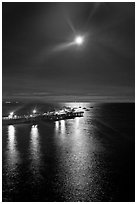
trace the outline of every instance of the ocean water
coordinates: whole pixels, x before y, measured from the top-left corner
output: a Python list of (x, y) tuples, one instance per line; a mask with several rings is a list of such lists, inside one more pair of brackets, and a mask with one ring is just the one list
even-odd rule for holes
[[(84, 117), (53, 122), (42, 122), (36, 126), (26, 124), (3, 126), (2, 133), (2, 150), (3, 164), (2, 169), (3, 173), (2, 178), (2, 188), (3, 192), (2, 197), (3, 201), (46, 201), (69, 201), (81, 201), (86, 202), (91, 201), (95, 202), (120, 201), (127, 202), (135, 201), (135, 103), (130, 103), (66, 103), (62, 104), (54, 104), (50, 105), (38, 104), (35, 107), (41, 111), (45, 109), (67, 106), (74, 107), (86, 107), (91, 111), (85, 111)], [(19, 113), (27, 113), (34, 108), (34, 105), (23, 105), (21, 108), (17, 103), (14, 107), (10, 105), (3, 106), (3, 115), (14, 109)]]

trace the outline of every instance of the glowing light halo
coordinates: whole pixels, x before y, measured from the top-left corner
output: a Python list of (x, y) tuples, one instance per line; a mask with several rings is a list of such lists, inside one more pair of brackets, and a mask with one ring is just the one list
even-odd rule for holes
[(84, 41), (84, 37), (80, 35), (76, 36), (74, 42), (76, 43), (74, 44), (81, 45), (82, 45)]
[(61, 43), (55, 46), (49, 50), (48, 56), (49, 56), (54, 53), (61, 52), (67, 50), (68, 50), (72, 47), (83, 47), (83, 46), (85, 43), (87, 37), (87, 33), (83, 33), (83, 34), (76, 32), (74, 32), (70, 38), (70, 39), (67, 40), (67, 42)]
[(73, 46), (77, 46), (75, 45), (80, 46), (84, 43), (85, 38), (84, 40), (85, 37), (81, 35), (76, 35), (73, 40), (74, 41), (71, 41), (67, 43), (63, 43), (55, 47), (54, 50), (51, 50), (55, 52), (60, 51), (66, 50), (71, 47)]
[(36, 109), (34, 109), (33, 112), (34, 115), (36, 113)]
[(14, 114), (14, 112), (10, 112), (9, 117), (8, 115), (9, 119), (12, 119)]

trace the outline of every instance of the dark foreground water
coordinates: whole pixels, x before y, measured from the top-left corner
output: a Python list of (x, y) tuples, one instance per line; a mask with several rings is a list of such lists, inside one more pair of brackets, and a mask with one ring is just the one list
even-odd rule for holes
[[(58, 121), (53, 123), (42, 123), (37, 126), (25, 125), (17, 125), (3, 126), (3, 201), (95, 201), (135, 201), (134, 195), (135, 189), (134, 185), (135, 175), (135, 122), (134, 114), (135, 112), (134, 104), (97, 104), (81, 103), (77, 104), (72, 103), (70, 104), (64, 104), (73, 107), (79, 106), (86, 107), (94, 106), (90, 110), (85, 113), (83, 118), (74, 118), (76, 119)], [(58, 106), (64, 105), (63, 103)]]

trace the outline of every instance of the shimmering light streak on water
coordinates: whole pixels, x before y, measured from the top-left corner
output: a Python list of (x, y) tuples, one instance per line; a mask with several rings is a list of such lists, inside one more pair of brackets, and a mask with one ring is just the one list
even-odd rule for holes
[(41, 154), (40, 151), (40, 147), (39, 134), (37, 125), (33, 125), (31, 128), (30, 137), (31, 135), (30, 142), (30, 151), (31, 165), (31, 169), (34, 176), (39, 176), (39, 167), (41, 160), (40, 162), (41, 157), (40, 159)]
[[(93, 153), (96, 147), (99, 148), (99, 145), (94, 147), (94, 141), (92, 141), (92, 137), (91, 130), (92, 129), (91, 125), (86, 122), (84, 118), (77, 118), (58, 122), (55, 123), (55, 137), (57, 138), (56, 142), (60, 147), (59, 160), (59, 164), (62, 173), (58, 175), (59, 177), (60, 183), (58, 187), (64, 190), (61, 193), (65, 200), (72, 201), (81, 201), (88, 200), (88, 194), (91, 199), (91, 194), (96, 190), (91, 187), (95, 185), (94, 182), (97, 178), (98, 172), (95, 174), (93, 173), (95, 168), (96, 168), (95, 157)], [(82, 103), (76, 105), (76, 103), (70, 104), (70, 103), (66, 104), (74, 108), (76, 106), (83, 106)], [(69, 193), (69, 192), (71, 192), (71, 197)]]
[(65, 137), (66, 125), (66, 121), (64, 120), (59, 120), (61, 121), (56, 121), (55, 124), (55, 135), (58, 136), (58, 134), (61, 140), (62, 138), (62, 141)]
[(65, 134), (65, 120), (61, 120), (60, 122), (59, 120), (59, 124), (60, 132), (62, 136)]
[(7, 169), (9, 169), (9, 173), (12, 175), (15, 171), (16, 172), (17, 165), (16, 164), (18, 163), (19, 159), (19, 154), (17, 148), (16, 136), (15, 133), (16, 133), (15, 128), (13, 125), (9, 125), (8, 128), (8, 136), (7, 151), (7, 161), (8, 161), (7, 163), (9, 168)]
[(20, 155), (17, 148), (18, 144), (17, 143), (17, 139), (16, 130), (14, 126), (13, 125), (9, 125), (9, 126), (5, 128), (5, 131), (7, 135), (7, 139), (5, 145), (5, 152), (3, 153), (5, 158), (6, 163), (3, 164), (3, 177), (4, 181), (3, 186), (3, 192), (7, 195), (8, 195), (5, 200), (6, 202), (6, 200), (10, 201), (12, 198), (13, 194), (18, 192), (19, 174), (19, 168), (18, 168), (21, 161), (20, 159)]
[[(83, 130), (80, 126), (82, 126), (82, 123), (81, 118), (75, 118), (73, 121), (73, 125), (71, 126), (72, 130), (71, 141), (70, 155), (68, 159), (66, 160), (66, 164), (69, 177), (68, 184), (67, 184), (71, 190), (72, 188), (73, 196), (73, 200), (78, 201), (84, 201), (86, 196), (87, 200), (88, 200), (87, 192), (86, 194), (84, 190), (85, 188), (89, 193), (89, 187), (88, 189), (89, 182), (88, 184), (89, 179), (89, 175), (88, 171), (92, 166), (90, 162), (91, 157), (90, 159), (89, 155), (90, 149), (91, 147), (92, 149), (91, 142), (89, 147), (86, 137), (88, 136), (85, 137)], [(67, 188), (66, 191), (67, 193)]]
[(59, 121), (55, 121), (55, 131), (58, 132), (59, 130)]

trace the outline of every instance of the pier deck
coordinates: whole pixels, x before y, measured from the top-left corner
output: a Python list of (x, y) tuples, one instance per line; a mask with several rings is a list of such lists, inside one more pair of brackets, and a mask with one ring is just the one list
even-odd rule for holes
[(62, 111), (58, 112), (56, 111), (52, 112), (48, 112), (41, 114), (26, 115), (22, 116), (16, 116), (16, 119), (14, 116), (13, 118), (5, 117), (2, 118), (2, 124), (5, 125), (9, 125), (25, 123), (37, 124), (42, 121), (48, 122), (49, 121), (56, 121), (70, 119), (74, 119), (76, 117), (83, 117), (84, 112), (82, 111), (74, 111), (70, 110), (72, 111), (66, 111), (68, 112)]

